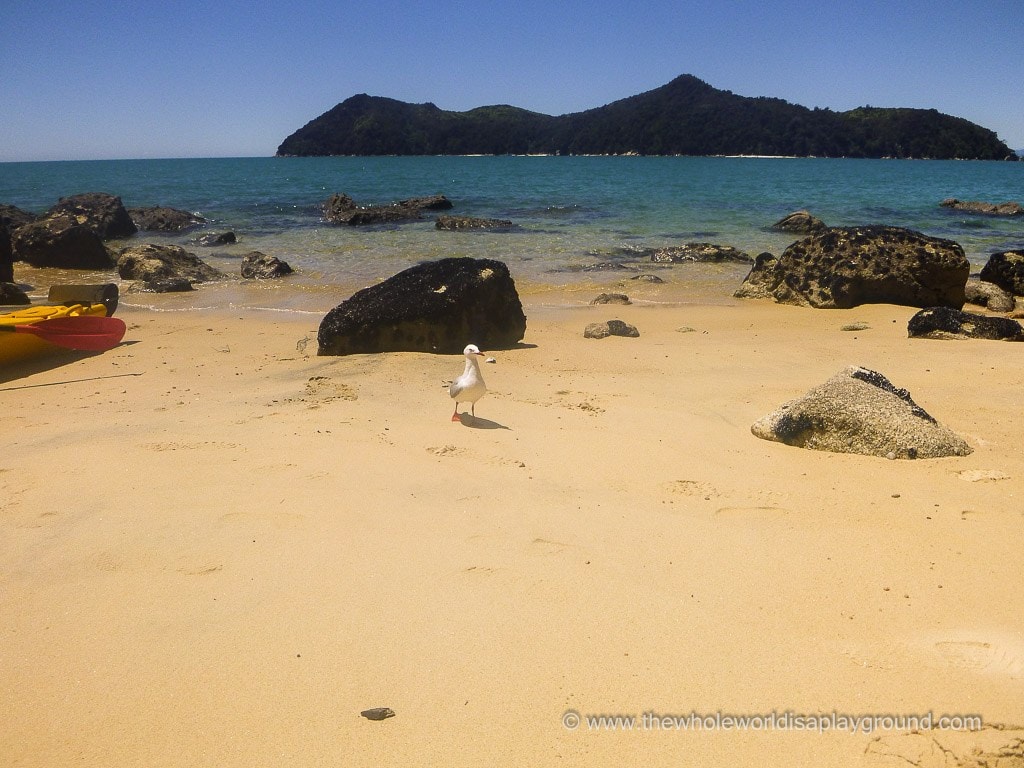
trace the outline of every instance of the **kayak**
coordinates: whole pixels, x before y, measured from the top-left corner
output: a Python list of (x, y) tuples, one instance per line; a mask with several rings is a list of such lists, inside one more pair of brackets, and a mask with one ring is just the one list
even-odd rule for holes
[[(107, 307), (104, 303), (84, 304), (75, 304), (62, 305), (38, 305), (0, 314), (0, 325), (11, 326), (38, 325), (54, 319), (79, 317), (107, 317)], [(27, 333), (1, 333), (0, 338), (0, 366), (31, 359), (67, 349), (38, 336)]]

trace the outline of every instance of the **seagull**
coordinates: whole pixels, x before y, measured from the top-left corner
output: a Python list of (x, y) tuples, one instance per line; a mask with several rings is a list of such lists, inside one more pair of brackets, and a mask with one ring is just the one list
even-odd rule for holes
[(463, 349), (466, 362), (464, 373), (452, 382), (449, 388), (449, 394), (455, 402), (455, 410), (452, 416), (452, 422), (462, 421), (458, 412), (458, 406), (460, 402), (469, 402), (471, 406), (471, 415), (475, 420), (475, 402), (481, 398), (486, 392), (486, 386), (479, 368), (479, 362), (477, 358), (484, 355), (477, 346), (470, 344)]

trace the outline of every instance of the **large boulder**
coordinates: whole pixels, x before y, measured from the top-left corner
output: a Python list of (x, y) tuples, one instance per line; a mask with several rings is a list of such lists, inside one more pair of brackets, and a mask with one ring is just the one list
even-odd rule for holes
[(981, 271), (980, 276), (981, 280), (992, 283), (1014, 295), (1024, 296), (1024, 250), (1013, 250), (992, 254)]
[(771, 298), (780, 303), (825, 308), (847, 308), (869, 303), (885, 303), (920, 307), (939, 306), (961, 307), (965, 299), (964, 288), (971, 268), (961, 246), (953, 241), (930, 237), (911, 230), (884, 226), (862, 227), (832, 228), (794, 243), (777, 259), (766, 253), (758, 257), (751, 272), (735, 295), (742, 298)]
[(12, 282), (0, 279), (0, 305), (28, 305), (32, 303), (30, 299), (20, 286)]
[(940, 207), (946, 207), (954, 210), (978, 214), (997, 216), (1018, 216), (1024, 214), (1024, 208), (1018, 202), (1006, 202), (997, 204), (980, 201), (963, 201), (953, 198), (948, 198), (940, 203)]
[(805, 210), (800, 210), (789, 214), (782, 219), (774, 223), (770, 228), (777, 231), (806, 234), (813, 234), (822, 232), (828, 229), (827, 225), (820, 219), (814, 216)]
[(128, 212), (137, 228), (144, 231), (169, 232), (178, 232), (206, 224), (206, 219), (197, 214), (175, 208), (163, 206), (148, 206), (150, 207), (129, 208)]
[(46, 216), (63, 215), (72, 216), (80, 224), (92, 230), (103, 240), (129, 237), (137, 232), (137, 228), (122, 203), (121, 198), (107, 193), (85, 193), (59, 199), (57, 204), (50, 209)]
[(380, 283), (361, 290), (328, 313), (320, 324), (318, 338), (320, 356), (393, 351), (415, 351), (451, 354), (461, 353), (467, 343), (473, 343), (484, 349), (509, 348), (522, 339), (526, 328), (526, 318), (513, 280), (505, 263), (488, 259), (447, 258), (420, 264), (405, 270)]
[(0, 283), (9, 283), (13, 282), (13, 263), (14, 259), (10, 232), (8, 227), (4, 222), (0, 221)]
[(276, 257), (258, 251), (254, 251), (243, 256), (241, 266), (241, 274), (244, 279), (269, 279), (281, 277), (295, 272), (288, 263)]
[(972, 450), (965, 441), (940, 424), (914, 401), (907, 390), (897, 388), (880, 373), (860, 367), (851, 366), (836, 374), (824, 383), (755, 422), (750, 429), (755, 436), (797, 447), (841, 453), (851, 453), (890, 458), (931, 458), (968, 455)]
[(182, 279), (192, 282), (209, 282), (227, 277), (224, 273), (207, 264), (194, 255), (175, 245), (145, 244), (126, 248), (121, 251), (117, 260), (117, 267), (120, 278), (138, 280), (153, 289), (168, 284), (160, 281), (175, 281), (179, 286)]
[(971, 304), (982, 306), (993, 312), (1007, 313), (1014, 311), (1016, 304), (1013, 295), (993, 283), (981, 280), (972, 279), (967, 281), (965, 288), (965, 302)]
[(946, 307), (935, 307), (922, 310), (914, 315), (908, 322), (908, 335), (912, 338), (951, 339), (976, 339), (1024, 341), (1024, 329), (1018, 321), (1009, 318), (988, 316), (965, 312)]
[(15, 206), (3, 204), (0, 208), (0, 282), (13, 282), (13, 265), (14, 257), (12, 240), (14, 231), (20, 227), (33, 221), (37, 218), (34, 214), (23, 211)]
[(14, 259), (34, 266), (76, 269), (111, 269), (114, 265), (113, 258), (106, 248), (101, 238), (94, 230), (83, 224), (70, 214), (51, 214), (20, 227), (14, 233), (11, 241)]

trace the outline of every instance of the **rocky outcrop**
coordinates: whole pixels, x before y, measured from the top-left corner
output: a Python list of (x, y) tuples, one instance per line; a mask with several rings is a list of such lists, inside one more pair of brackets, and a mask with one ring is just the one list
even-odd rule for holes
[(442, 215), (437, 218), (435, 225), (435, 229), (456, 231), (463, 230), (477, 230), (508, 231), (514, 228), (513, 222), (509, 220), (482, 218), (463, 216)]
[(847, 308), (869, 303), (886, 303), (918, 307), (945, 306), (960, 308), (964, 302), (964, 287), (969, 275), (970, 265), (961, 247), (953, 241), (930, 237), (911, 230), (882, 226), (832, 228), (794, 243), (777, 259), (770, 254), (759, 254), (750, 273), (734, 296), (742, 298), (771, 298), (780, 303), (825, 308)]
[(941, 201), (940, 206), (959, 211), (994, 216), (1019, 216), (1024, 214), (1024, 208), (1018, 202), (1006, 202), (997, 204), (979, 201), (962, 201), (952, 198)]
[(32, 302), (25, 292), (17, 285), (12, 282), (0, 279), (0, 305), (28, 305)]
[(0, 207), (0, 225), (7, 227), (11, 234), (19, 227), (32, 222), (39, 217), (12, 205), (2, 204)]
[(747, 254), (731, 246), (723, 246), (709, 243), (693, 242), (680, 245), (652, 250), (649, 257), (651, 262), (660, 263), (724, 262), (732, 262), (749, 263), (754, 260)]
[(590, 302), (591, 305), (613, 304), (624, 305), (628, 305), (632, 303), (628, 296), (626, 294), (616, 293), (601, 293)]
[(788, 214), (787, 216), (771, 225), (771, 230), (805, 234), (814, 234), (822, 232), (828, 228), (825, 223), (805, 210), (801, 210)]
[(926, 308), (916, 314), (908, 321), (908, 335), (912, 338), (951, 339), (976, 339), (1024, 341), (1024, 329), (1018, 321), (1009, 318), (980, 315), (945, 307)]
[(994, 284), (1013, 295), (1024, 296), (1024, 250), (1013, 250), (992, 254), (981, 271), (980, 276), (981, 280)]
[(20, 227), (14, 232), (11, 241), (15, 261), (23, 261), (35, 267), (49, 267), (75, 269), (112, 269), (115, 263), (100, 237), (93, 229), (81, 223), (72, 214), (51, 214)]
[(617, 319), (593, 323), (588, 324), (584, 330), (584, 338), (599, 339), (606, 338), (610, 336), (617, 336), (635, 338), (640, 336), (638, 329), (634, 326)]
[(359, 206), (352, 198), (345, 194), (334, 194), (323, 205), (324, 217), (328, 222), (350, 226), (375, 225), (420, 220), (424, 210), (443, 210), (452, 208), (452, 202), (442, 195), (406, 199), (389, 205)]
[(224, 273), (207, 264), (179, 246), (171, 245), (144, 244), (126, 248), (121, 251), (117, 260), (117, 269), (121, 278), (141, 281), (146, 289), (163, 291), (172, 290), (183, 290), (181, 280), (191, 283), (213, 281), (227, 277)]
[(234, 232), (229, 231), (222, 233), (207, 233), (195, 239), (195, 244), (204, 247), (212, 247), (224, 245), (230, 245), (237, 242), (237, 238)]
[(6, 223), (0, 220), (0, 283), (9, 283), (13, 282), (13, 263), (14, 259), (11, 238), (11, 234)]
[(971, 304), (982, 306), (993, 312), (1009, 313), (1015, 309), (1016, 303), (1013, 295), (994, 284), (986, 281), (972, 279), (967, 282), (965, 288), (965, 302)]
[(103, 240), (117, 239), (131, 236), (137, 232), (137, 228), (123, 204), (120, 197), (106, 193), (86, 193), (62, 198), (46, 213), (47, 217), (66, 215), (73, 217), (78, 224), (85, 226), (94, 232)]
[(268, 255), (258, 251), (254, 251), (243, 256), (241, 266), (241, 274), (244, 279), (271, 279), (285, 276), (294, 272), (291, 266), (277, 257)]
[(206, 220), (197, 214), (182, 210), (163, 206), (151, 206), (149, 207), (131, 208), (127, 209), (129, 214), (137, 228), (142, 231), (165, 232), (179, 232), (205, 224)]
[(447, 258), (419, 264), (358, 292), (328, 313), (320, 324), (318, 338), (320, 356), (393, 351), (412, 351), (461, 354), (466, 344), (472, 342), (485, 349), (509, 348), (521, 340), (525, 334), (526, 318), (513, 280), (505, 263), (488, 259)]
[(897, 388), (880, 373), (860, 367), (848, 367), (801, 397), (789, 402), (754, 423), (750, 429), (756, 437), (798, 447), (841, 453), (852, 453), (896, 459), (931, 458), (968, 455), (972, 450), (965, 441), (940, 424), (912, 400), (908, 390)]

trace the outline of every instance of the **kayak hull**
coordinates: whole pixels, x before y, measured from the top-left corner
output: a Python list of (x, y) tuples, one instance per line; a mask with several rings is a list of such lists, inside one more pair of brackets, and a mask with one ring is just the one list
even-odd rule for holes
[[(78, 316), (107, 316), (107, 306), (102, 303), (88, 304), (44, 305), (27, 307), (0, 315), (0, 325), (31, 325), (43, 323), (50, 319)], [(35, 335), (26, 333), (2, 333), (0, 337), (0, 367), (44, 356), (58, 352), (68, 352), (64, 348), (51, 343)]]

